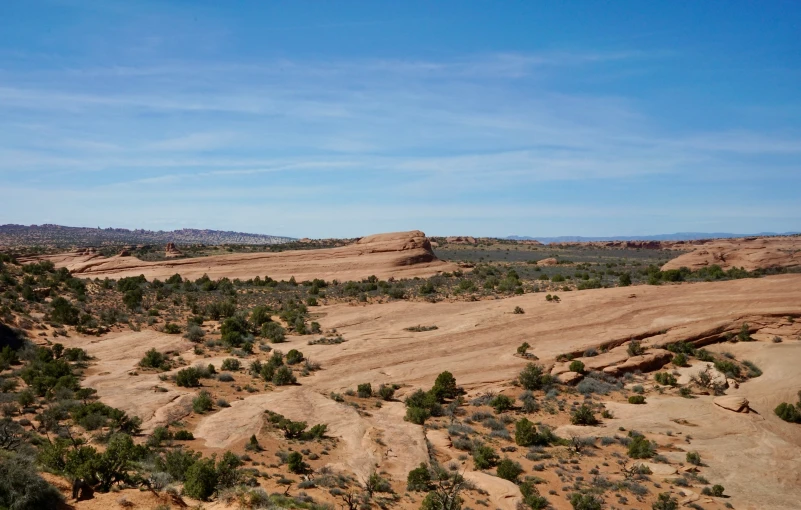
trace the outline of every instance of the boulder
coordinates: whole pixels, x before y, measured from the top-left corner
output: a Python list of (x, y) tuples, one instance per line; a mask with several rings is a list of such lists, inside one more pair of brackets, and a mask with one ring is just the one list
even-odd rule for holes
[(740, 413), (748, 413), (750, 409), (749, 406), (749, 401), (745, 398), (741, 396), (731, 395), (717, 397), (713, 401), (714, 404), (725, 409)]
[(537, 266), (543, 267), (548, 266), (553, 266), (558, 265), (558, 260), (555, 258), (547, 258), (540, 260), (537, 262)]
[(556, 376), (557, 380), (562, 384), (571, 385), (576, 384), (582, 380), (584, 376), (582, 374), (575, 372), (569, 371), (560, 374)]

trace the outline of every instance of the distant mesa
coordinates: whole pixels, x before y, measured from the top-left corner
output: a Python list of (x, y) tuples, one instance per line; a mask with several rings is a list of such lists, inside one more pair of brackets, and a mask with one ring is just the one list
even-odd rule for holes
[(477, 241), (475, 237), (469, 236), (452, 236), (445, 239), (447, 243), (452, 244), (457, 244), (476, 245)]

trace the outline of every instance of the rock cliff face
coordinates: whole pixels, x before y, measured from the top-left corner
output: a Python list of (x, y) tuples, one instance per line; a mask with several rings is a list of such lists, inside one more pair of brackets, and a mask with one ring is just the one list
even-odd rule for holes
[(299, 281), (317, 279), (359, 280), (372, 275), (385, 279), (392, 277), (399, 278), (427, 277), (443, 271), (453, 271), (459, 269), (456, 265), (439, 260), (434, 253), (430, 242), (422, 231), (410, 231), (367, 236), (350, 245), (334, 248), (263, 253), (232, 254), (151, 262), (147, 262), (128, 256), (104, 258), (94, 253), (77, 252), (39, 257), (35, 260), (50, 260), (58, 267), (66, 267), (75, 274), (85, 277), (118, 278), (143, 274), (148, 279), (156, 278), (164, 279), (176, 273), (185, 278), (196, 279), (206, 274), (213, 279), (224, 277), (248, 279), (256, 276), (287, 280), (293, 276)]
[(801, 267), (801, 236), (789, 236), (787, 237), (777, 237), (726, 239), (714, 240), (700, 244), (692, 251), (671, 260), (663, 266), (662, 270), (677, 269), (684, 266), (694, 270), (713, 265), (718, 265), (724, 269), (739, 267), (751, 271), (762, 268), (783, 267)]

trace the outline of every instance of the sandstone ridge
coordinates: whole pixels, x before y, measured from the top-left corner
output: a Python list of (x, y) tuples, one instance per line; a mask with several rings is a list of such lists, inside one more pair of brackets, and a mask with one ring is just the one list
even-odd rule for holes
[(385, 279), (392, 277), (399, 278), (428, 277), (443, 271), (452, 271), (458, 269), (456, 265), (439, 260), (433, 252), (431, 244), (422, 231), (414, 231), (378, 234), (364, 237), (349, 245), (335, 248), (289, 251), (274, 253), (239, 253), (172, 260), (149, 262), (128, 256), (103, 257), (92, 251), (85, 250), (31, 258), (25, 261), (50, 260), (58, 267), (65, 267), (77, 276), (92, 278), (117, 278), (142, 275), (149, 279), (165, 279), (176, 273), (185, 278), (196, 279), (206, 274), (213, 279), (222, 277), (248, 279), (257, 276), (267, 276), (280, 280), (287, 280), (294, 276), (299, 281), (317, 279), (359, 280), (372, 275)]

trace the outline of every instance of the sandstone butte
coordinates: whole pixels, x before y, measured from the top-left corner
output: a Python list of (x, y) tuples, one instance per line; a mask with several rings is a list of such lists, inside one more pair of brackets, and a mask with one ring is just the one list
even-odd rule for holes
[[(713, 240), (697, 246), (691, 251), (671, 260), (663, 266), (662, 270), (677, 269), (684, 266), (694, 270), (713, 265), (718, 265), (724, 269), (739, 267), (749, 271), (761, 268), (770, 268), (783, 267), (788, 268), (801, 266), (801, 236), (779, 236), (775, 237), (759, 237)], [(673, 247), (682, 248), (681, 244), (674, 244)]]
[(354, 244), (335, 248), (264, 253), (230, 254), (162, 261), (148, 262), (129, 256), (118, 255), (106, 258), (90, 250), (78, 250), (68, 253), (44, 256), (21, 260), (27, 262), (38, 260), (50, 260), (58, 267), (67, 267), (76, 277), (89, 278), (118, 278), (142, 275), (149, 279), (165, 279), (177, 273), (185, 278), (196, 279), (206, 274), (213, 279), (225, 277), (247, 279), (257, 276), (267, 276), (279, 280), (288, 280), (294, 276), (296, 280), (301, 281), (319, 278), (330, 280), (337, 279), (341, 281), (358, 280), (374, 275), (382, 279), (424, 277), (458, 269), (457, 265), (439, 260), (434, 253), (430, 242), (421, 230), (371, 235), (358, 239)]

